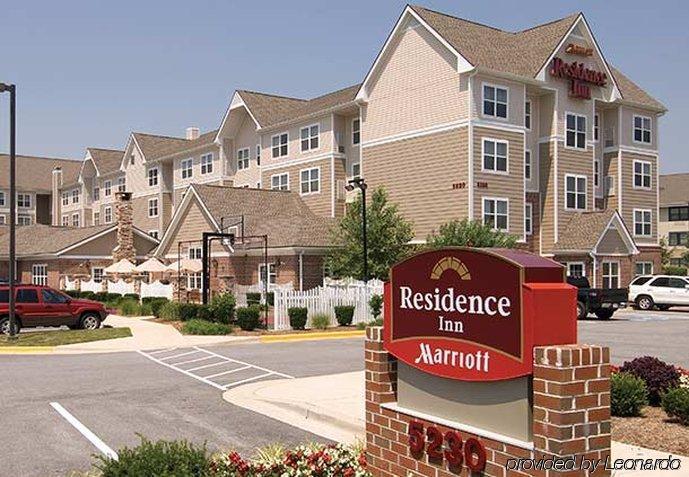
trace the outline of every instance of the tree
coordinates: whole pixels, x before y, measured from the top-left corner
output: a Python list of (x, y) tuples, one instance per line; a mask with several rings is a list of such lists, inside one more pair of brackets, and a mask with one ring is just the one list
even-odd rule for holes
[(489, 226), (474, 220), (462, 219), (464, 220), (453, 220), (442, 225), (437, 233), (435, 231), (430, 234), (427, 239), (428, 247), (435, 248), (450, 246), (515, 248), (517, 240), (515, 236), (499, 231), (494, 230)]
[[(388, 196), (384, 188), (375, 188), (367, 204), (367, 233), (369, 278), (387, 279), (390, 267), (407, 256), (412, 249), (408, 244), (413, 238), (412, 225), (401, 216), (396, 205), (388, 202)], [(361, 194), (348, 206), (345, 214), (333, 231), (333, 242), (339, 245), (332, 250), (328, 258), (328, 264), (333, 275), (341, 277), (348, 275), (363, 280), (363, 250), (362, 235)]]
[(659, 242), (659, 244), (661, 248), (661, 265), (664, 267), (668, 265), (669, 265), (670, 259), (672, 253), (672, 249), (668, 248), (667, 242), (666, 242), (665, 238), (661, 238)]

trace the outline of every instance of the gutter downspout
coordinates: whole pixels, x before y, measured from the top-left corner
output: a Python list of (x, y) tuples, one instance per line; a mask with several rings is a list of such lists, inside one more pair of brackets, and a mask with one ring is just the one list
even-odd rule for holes
[(299, 255), (299, 290), (303, 292), (303, 250)]
[(589, 252), (589, 255), (592, 259), (592, 265), (593, 281), (592, 286), (593, 288), (597, 288), (597, 260), (596, 256), (594, 252)]

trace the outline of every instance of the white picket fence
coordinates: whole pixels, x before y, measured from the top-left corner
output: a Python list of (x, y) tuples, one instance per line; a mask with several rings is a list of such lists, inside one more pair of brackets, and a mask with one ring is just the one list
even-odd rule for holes
[(288, 309), (294, 307), (305, 307), (308, 311), (307, 327), (311, 326), (310, 321), (316, 314), (328, 314), (331, 318), (331, 325), (337, 325), (334, 307), (347, 305), (355, 307), (353, 320), (353, 324), (370, 322), (373, 318), (370, 311), (369, 304), (370, 297), (375, 294), (383, 295), (383, 281), (365, 283), (350, 285), (334, 286), (330, 283), (325, 286), (306, 291), (274, 290), (274, 319), (273, 326), (275, 330), (286, 330), (290, 328)]
[(89, 281), (82, 280), (81, 282), (81, 286), (80, 290), (83, 291), (90, 291), (95, 293), (103, 291), (103, 283), (101, 282), (97, 282), (92, 279)]
[(128, 283), (121, 279), (115, 282), (109, 281), (107, 285), (107, 289), (109, 293), (113, 293), (123, 295), (131, 293), (135, 293), (135, 288), (134, 283)]
[(141, 292), (140, 294), (141, 298), (150, 297), (166, 297), (169, 301), (173, 299), (174, 290), (172, 284), (164, 284), (157, 280), (149, 284), (150, 283), (141, 282)]
[[(247, 306), (247, 301), (246, 297), (247, 293), (261, 293), (263, 302), (265, 302), (264, 291), (264, 285), (260, 283), (246, 286), (248, 285), (235, 285), (234, 289), (237, 305), (241, 307)], [(289, 291), (293, 290), (293, 283), (291, 282), (284, 284), (270, 284), (268, 288), (269, 293), (278, 290), (285, 291)]]
[(76, 279), (74, 280), (70, 280), (69, 277), (65, 277), (64, 285), (64, 289), (68, 291), (76, 290), (77, 288), (76, 283)]

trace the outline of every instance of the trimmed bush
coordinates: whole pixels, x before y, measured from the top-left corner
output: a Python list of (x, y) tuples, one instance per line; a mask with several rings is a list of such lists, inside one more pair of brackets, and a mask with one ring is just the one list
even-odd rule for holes
[(252, 331), (260, 326), (260, 309), (255, 306), (251, 306), (247, 307), (241, 307), (236, 310), (237, 324), (242, 330), (247, 331)]
[(155, 315), (156, 317), (160, 317), (160, 310), (165, 304), (169, 302), (168, 298), (162, 297), (144, 297), (141, 301), (143, 305), (149, 305), (151, 309), (151, 314)]
[(123, 299), (119, 304), (119, 313), (123, 316), (141, 316), (141, 308), (140, 304), (136, 301), (131, 299)]
[(96, 295), (94, 292), (90, 291), (84, 291), (80, 292), (80, 298), (92, 300), (95, 300)]
[(680, 373), (675, 367), (664, 362), (654, 357), (648, 356), (644, 356), (624, 363), (620, 370), (622, 372), (628, 372), (642, 379), (645, 383), (648, 390), (648, 396), (650, 405), (655, 406), (659, 406), (661, 402), (662, 394), (668, 390), (679, 386)]
[(118, 450), (118, 461), (101, 455), (96, 456), (97, 462), (94, 467), (99, 470), (103, 477), (122, 477), (126, 476), (149, 477), (168, 477), (183, 476), (204, 477), (210, 475), (210, 458), (205, 446), (198, 447), (186, 441), (162, 441), (152, 442), (141, 436), (141, 444), (133, 448), (125, 448)]
[(123, 295), (124, 300), (125, 299), (131, 299), (135, 300), (140, 301), (140, 297), (139, 294), (133, 293), (127, 293)]
[(202, 304), (198, 306), (197, 311), (196, 317), (191, 319), (197, 319), (212, 322), (216, 322), (213, 315), (210, 305), (204, 305)]
[(210, 309), (212, 316), (212, 321), (214, 321), (227, 324), (233, 322), (235, 318), (236, 299), (232, 293), (222, 293), (224, 294), (217, 295), (213, 298), (210, 304)]
[(202, 305), (193, 303), (179, 303), (178, 305), (179, 319), (182, 321), (186, 321), (197, 318), (199, 314)]
[(163, 304), (160, 308), (156, 316), (166, 321), (176, 321), (180, 319), (179, 310), (179, 304), (176, 302), (172, 302), (170, 301)]
[(80, 298), (81, 296), (81, 292), (77, 290), (68, 290), (64, 291), (64, 293), (73, 298)]
[(340, 326), (349, 326), (352, 324), (355, 308), (354, 306), (335, 306), (334, 308), (335, 314), (337, 321)]
[(231, 326), (221, 323), (213, 322), (201, 319), (192, 319), (183, 323), (182, 332), (186, 334), (197, 335), (225, 335), (232, 332)]
[(383, 302), (383, 296), (375, 294), (370, 297), (369, 301), (369, 305), (371, 313), (375, 320), (379, 318), (381, 313)]
[(611, 412), (613, 416), (628, 417), (639, 416), (643, 407), (648, 404), (648, 393), (646, 385), (642, 379), (632, 374), (624, 372), (614, 373), (611, 377)]
[(664, 267), (663, 268), (663, 273), (667, 275), (683, 276), (687, 276), (687, 271), (688, 271), (687, 267), (681, 266), (673, 266), (669, 265)]
[(105, 302), (109, 301), (108, 298), (109, 293), (107, 292), (96, 292), (94, 296), (94, 299), (101, 302)]
[(307, 316), (308, 310), (304, 307), (293, 307), (288, 309), (288, 314), (290, 322), (291, 327), (296, 330), (301, 330), (305, 329), (306, 324), (307, 320)]
[(257, 305), (261, 303), (261, 293), (258, 293), (252, 292), (250, 293), (246, 293), (246, 298), (248, 306), (255, 305)]
[(326, 330), (330, 326), (331, 322), (331, 317), (326, 314), (317, 314), (312, 317), (311, 326), (314, 328), (321, 330)]
[(689, 389), (680, 387), (669, 390), (662, 396), (662, 407), (668, 416), (675, 418), (682, 424), (689, 427)]

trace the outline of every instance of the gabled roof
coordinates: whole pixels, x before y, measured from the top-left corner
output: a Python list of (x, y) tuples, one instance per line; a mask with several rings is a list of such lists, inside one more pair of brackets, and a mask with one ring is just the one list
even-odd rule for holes
[(137, 132), (133, 132), (131, 137), (136, 144), (147, 161), (153, 161), (179, 154), (212, 144), (218, 130), (212, 130), (201, 135), (196, 139), (188, 139), (181, 137), (175, 137)]
[(590, 212), (582, 212), (574, 214), (569, 221), (554, 248), (556, 252), (581, 252), (586, 253), (591, 252), (595, 252), (597, 246), (606, 232), (612, 227), (616, 228), (627, 245), (631, 253), (638, 253), (632, 237), (619, 213), (612, 208), (607, 210)]
[(120, 150), (116, 150), (90, 147), (87, 150), (92, 161), (99, 175), (106, 175), (118, 171), (123, 157), (124, 151)]
[(621, 72), (612, 66), (610, 66), (621, 94), (624, 100), (633, 103), (664, 111), (668, 110), (663, 104), (651, 96)]
[(676, 206), (685, 206), (689, 205), (689, 173), (678, 173), (674, 174), (666, 174), (660, 176), (660, 190), (659, 188), (660, 200), (659, 204), (661, 207)]
[[(52, 171), (57, 167), (62, 168), (63, 184), (76, 183), (82, 163), (82, 161), (65, 159), (18, 155), (16, 158), (17, 189), (24, 191), (34, 191), (44, 193), (49, 193), (52, 188)], [(0, 154), (0, 189), (9, 189), (9, 155), (4, 154)]]

